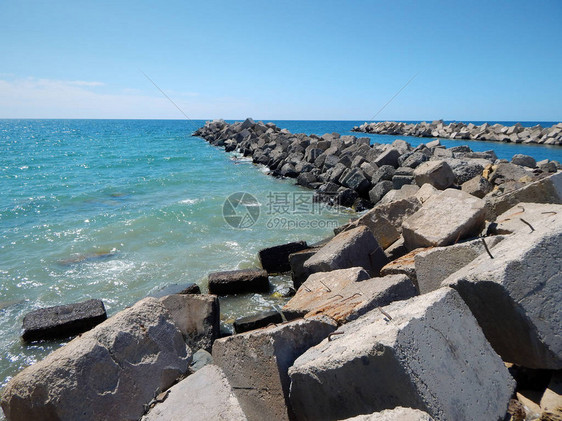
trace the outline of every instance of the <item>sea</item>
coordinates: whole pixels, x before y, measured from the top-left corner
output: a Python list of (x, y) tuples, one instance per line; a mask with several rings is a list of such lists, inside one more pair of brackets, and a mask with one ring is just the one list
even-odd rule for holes
[[(0, 120), (0, 388), (19, 371), (39, 360), (66, 342), (60, 341), (25, 344), (20, 339), (24, 314), (43, 307), (78, 302), (93, 298), (103, 300), (109, 316), (149, 295), (157, 295), (167, 288), (177, 288), (193, 282), (205, 292), (207, 274), (214, 271), (254, 267), (259, 264), (257, 253), (260, 249), (290, 241), (306, 241), (310, 244), (326, 238), (334, 229), (354, 216), (351, 210), (334, 209), (312, 202), (312, 192), (295, 185), (294, 180), (280, 180), (267, 175), (267, 169), (252, 164), (250, 160), (211, 146), (202, 139), (191, 134), (206, 122), (202, 120)], [(275, 276), (270, 294), (249, 294), (220, 300), (223, 325), (226, 330), (235, 318), (283, 304), (285, 291), (291, 284), (288, 276)], [(321, 135), (334, 132), (372, 138), (373, 143), (389, 143), (400, 137), (415, 146), (430, 139), (350, 133), (351, 129), (365, 121), (272, 121), (291, 132)], [(458, 140), (440, 140), (448, 147), (468, 144), (475, 151), (494, 150), (499, 158), (509, 159), (519, 153), (533, 156), (537, 161), (547, 158), (562, 161), (562, 147)], [(248, 219), (231, 219), (228, 204), (241, 197), (251, 198), (253, 206)], [(555, 122), (525, 122), (525, 126), (551, 126)], [(499, 122), (510, 126), (515, 122)]]

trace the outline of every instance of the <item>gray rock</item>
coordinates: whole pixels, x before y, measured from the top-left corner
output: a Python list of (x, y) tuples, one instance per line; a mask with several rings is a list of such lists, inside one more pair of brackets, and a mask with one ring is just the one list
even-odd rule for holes
[(357, 168), (353, 168), (342, 180), (342, 184), (347, 187), (351, 188), (361, 195), (366, 193), (370, 189), (371, 184), (366, 178), (361, 169)]
[(433, 291), (441, 287), (441, 282), (450, 275), (462, 268), (481, 255), (486, 254), (488, 257), (483, 241), (486, 241), (486, 246), (490, 251), (505, 237), (501, 236), (495, 236), (465, 242), (445, 247), (436, 247), (423, 250), (416, 254), (414, 258), (417, 283), (420, 293), (423, 294)]
[(259, 259), (263, 269), (270, 273), (279, 273), (291, 271), (291, 266), (289, 262), (289, 255), (306, 249), (308, 247), (306, 241), (301, 241), (297, 242), (293, 242), (262, 249), (258, 253)]
[(92, 299), (83, 302), (39, 309), (26, 314), (23, 320), (23, 333), (22, 338), (26, 341), (31, 341), (46, 340), (60, 338), (67, 338), (89, 330), (108, 318), (106, 312), (103, 302), (100, 300)]
[(555, 163), (555, 162), (554, 162), (547, 159), (537, 162), (537, 166), (541, 171), (549, 173), (556, 173), (557, 171), (557, 167)]
[(157, 404), (143, 417), (141, 421), (182, 421), (188, 419), (192, 421), (222, 420), (243, 421), (247, 419), (223, 371), (215, 365), (207, 365), (172, 387), (164, 401)]
[(397, 174), (393, 177), (392, 181), (394, 189), (398, 190), (402, 188), (403, 186), (407, 185), (411, 185), (415, 184), (415, 179), (413, 175), (405, 175)]
[(268, 274), (265, 270), (257, 269), (244, 269), (231, 271), (215, 272), (208, 275), (209, 291), (211, 294), (222, 295), (236, 294), (254, 292), (268, 292), (270, 288)]
[(395, 173), (395, 168), (389, 165), (384, 165), (377, 169), (372, 176), (371, 181), (373, 184), (377, 184), (381, 181), (388, 180), (388, 181), (392, 180), (393, 177)]
[(512, 157), (511, 163), (513, 164), (531, 168), (535, 168), (536, 166), (536, 162), (534, 158), (530, 156), (522, 154), (517, 154)]
[(418, 248), (397, 258), (390, 262), (382, 268), (380, 274), (382, 276), (403, 274), (412, 280), (419, 294), (419, 287), (417, 283), (417, 278), (415, 262), (415, 256), (419, 253), (426, 250), (430, 250), (432, 248)]
[(384, 312), (374, 311), (339, 328), (331, 341), (325, 340), (299, 357), (289, 371), (291, 382), (290, 398), (297, 420), (313, 419), (336, 420), (399, 406), (421, 409), (437, 420), (496, 420), (504, 416), (515, 384), (501, 360), (488, 343), (472, 314), (456, 292), (446, 287), (429, 294), (394, 303), (383, 308)]
[(405, 184), (400, 189), (396, 190), (392, 190), (387, 193), (378, 203), (379, 205), (389, 203), (393, 201), (415, 197), (416, 194), (421, 188), (414, 184)]
[(199, 370), (208, 365), (213, 364), (212, 355), (207, 351), (203, 349), (199, 349), (198, 351), (193, 354), (192, 361), (189, 367), (190, 373), (194, 373)]
[(502, 184), (509, 181), (519, 181), (523, 179), (532, 175), (532, 173), (526, 170), (522, 167), (514, 164), (507, 163), (503, 163), (503, 162), (496, 165), (494, 165), (488, 179), (490, 182), (496, 185)]
[(372, 203), (376, 204), (390, 191), (394, 189), (394, 185), (392, 181), (388, 181), (384, 180), (386, 181), (381, 181), (376, 184), (369, 192), (369, 198)]
[(443, 281), (443, 285), (450, 285), (458, 291), (470, 308), (496, 352), (505, 360), (529, 368), (562, 369), (562, 336), (559, 331), (562, 324), (562, 287), (562, 265), (560, 255), (562, 248), (562, 206), (524, 203), (524, 213), (519, 208), (515, 208), (500, 216), (497, 220), (518, 219), (522, 216), (534, 227), (532, 232), (529, 226), (507, 238), (493, 249), (494, 260), (482, 255)]
[(479, 198), (483, 198), (487, 194), (493, 189), (493, 186), (489, 183), (487, 179), (479, 175), (462, 184), (461, 189), (466, 192), (474, 196)]
[(398, 167), (398, 160), (401, 154), (398, 150), (394, 149), (389, 149), (380, 154), (374, 161), (375, 164), (380, 167), (384, 165), (389, 165), (395, 168)]
[(405, 220), (402, 226), (402, 234), (404, 238), (406, 247), (410, 250), (421, 247), (438, 246), (444, 246), (449, 245), (469, 237), (477, 235), (483, 229), (486, 213), (485, 202), (463, 191), (448, 189), (424, 203), (421, 209)]
[(277, 310), (271, 310), (269, 311), (263, 311), (252, 315), (239, 318), (234, 321), (233, 326), (235, 333), (242, 333), (261, 328), (266, 327), (271, 324), (278, 324), (283, 322), (283, 316), (287, 320), (293, 320), (299, 317), (299, 312), (291, 312), (283, 313)]
[(248, 332), (217, 340), (213, 348), (213, 357), (216, 364), (221, 367), (233, 388), (243, 410), (249, 420), (287, 420), (293, 417), (291, 409), (287, 404), (290, 382), (287, 372), (297, 357), (326, 337), (336, 329), (335, 323), (326, 318), (312, 318), (293, 321), (274, 327)]
[(220, 334), (220, 312), (219, 301), (217, 297), (212, 295), (199, 295), (173, 294), (160, 299), (160, 301), (170, 314), (174, 323), (182, 333), (186, 342), (190, 348), (195, 350), (204, 349), (210, 352), (214, 340), (218, 338)]
[(336, 236), (325, 245), (315, 254), (305, 262), (304, 269), (311, 274), (317, 272), (327, 272), (338, 269), (344, 269), (354, 267), (362, 267), (372, 276), (378, 275), (380, 268), (387, 263), (387, 259), (372, 233), (366, 226), (359, 226), (348, 231), (344, 231)]
[(429, 157), (425, 154), (421, 152), (414, 152), (401, 162), (401, 166), (415, 168), (417, 167), (424, 162), (429, 160)]
[(201, 294), (200, 287), (196, 284), (192, 282), (189, 282), (184, 284), (174, 284), (168, 285), (154, 292), (148, 296), (156, 298), (161, 298), (173, 294)]
[(417, 185), (421, 187), (424, 184), (429, 183), (438, 189), (443, 190), (454, 184), (455, 176), (449, 165), (444, 161), (428, 161), (418, 166), (414, 171), (414, 175)]
[(356, 221), (354, 221), (354, 225), (365, 225), (373, 234), (379, 245), (384, 249), (388, 247), (400, 237), (402, 230), (401, 226), (404, 220), (418, 211), (421, 207), (420, 202), (415, 198), (410, 198), (390, 202), (385, 204), (380, 204), (376, 206)]
[(145, 298), (130, 308), (118, 313), (101, 324), (48, 355), (45, 359), (25, 369), (11, 379), (2, 392), (0, 403), (7, 420), (58, 419), (73, 420), (100, 419), (120, 419), (138, 419), (143, 415), (145, 406), (157, 395), (171, 386), (177, 378), (186, 373), (191, 359), (191, 351), (187, 346), (180, 331), (174, 324), (168, 312), (156, 298)]

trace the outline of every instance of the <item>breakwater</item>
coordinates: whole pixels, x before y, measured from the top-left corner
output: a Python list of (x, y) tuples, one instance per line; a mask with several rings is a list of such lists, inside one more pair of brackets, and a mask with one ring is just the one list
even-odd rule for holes
[(519, 123), (512, 126), (506, 126), (499, 124), (488, 124), (476, 125), (472, 123), (467, 124), (460, 122), (454, 122), (446, 124), (441, 120), (431, 122), (411, 123), (389, 121), (372, 123), (366, 123), (355, 127), (351, 131), (387, 135), (398, 135), (420, 137), (431, 137), (449, 139), (474, 140), (551, 145), (562, 145), (562, 122), (547, 128), (538, 125), (531, 127), (524, 127)]

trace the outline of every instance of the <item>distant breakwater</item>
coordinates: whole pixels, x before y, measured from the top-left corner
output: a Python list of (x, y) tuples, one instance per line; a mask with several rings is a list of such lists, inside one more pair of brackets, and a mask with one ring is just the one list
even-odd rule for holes
[(519, 123), (512, 126), (506, 126), (499, 124), (492, 125), (485, 123), (481, 125), (467, 124), (460, 122), (453, 122), (447, 125), (441, 120), (431, 122), (409, 123), (389, 121), (372, 123), (367, 123), (354, 127), (351, 131), (383, 135), (400, 135), (418, 137), (431, 137), (449, 139), (492, 141), (516, 143), (552, 145), (562, 145), (562, 122), (547, 128), (537, 125), (530, 127), (524, 127)]

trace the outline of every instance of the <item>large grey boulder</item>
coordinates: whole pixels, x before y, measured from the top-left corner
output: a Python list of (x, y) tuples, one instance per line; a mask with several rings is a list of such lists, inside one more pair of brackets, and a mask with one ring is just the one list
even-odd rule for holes
[(502, 361), (490, 346), (467, 306), (453, 289), (444, 288), (432, 293), (391, 304), (380, 311), (376, 310), (339, 328), (331, 338), (312, 348), (299, 357), (289, 371), (291, 382), (290, 398), (297, 420), (317, 419), (336, 420), (402, 406), (423, 410), (437, 420), (497, 420), (504, 416), (515, 384)]
[(193, 350), (203, 349), (209, 352), (211, 351), (214, 340), (218, 338), (220, 334), (220, 310), (219, 301), (217, 297), (213, 295), (201, 295), (173, 294), (160, 299), (161, 302), (171, 315), (172, 319), (183, 335), (189, 347)]
[(342, 269), (354, 267), (362, 267), (373, 276), (378, 275), (380, 268), (386, 264), (388, 260), (384, 252), (371, 232), (366, 226), (360, 226), (351, 230), (342, 232), (336, 236), (325, 245), (316, 253), (304, 263), (304, 269), (310, 274), (317, 272), (327, 272), (338, 269)]
[(394, 275), (372, 279), (362, 268), (351, 268), (325, 272), (316, 273), (310, 276), (292, 299), (282, 309), (291, 313), (306, 313), (304, 317), (310, 317), (318, 315), (325, 315), (341, 324), (355, 319), (376, 307), (387, 305), (394, 301), (408, 299), (418, 294), (410, 278), (403, 275)]
[(469, 241), (445, 247), (438, 247), (422, 250), (414, 256), (416, 278), (420, 293), (423, 294), (433, 291), (441, 287), (441, 282), (450, 275), (462, 268), (481, 255), (485, 254), (490, 258), (486, 250), (486, 246), (490, 251), (505, 237), (501, 236), (493, 236)]
[(133, 306), (118, 313), (101, 324), (48, 355), (45, 359), (25, 369), (13, 378), (3, 390), (0, 403), (7, 419), (11, 421), (19, 420), (52, 419), (73, 420), (138, 419), (143, 415), (145, 406), (157, 395), (168, 388), (181, 376), (187, 372), (192, 353), (184, 341), (182, 334), (163, 305), (156, 298), (146, 298)]
[(312, 318), (298, 320), (272, 327), (252, 331), (217, 340), (213, 348), (214, 363), (221, 367), (233, 388), (243, 410), (249, 420), (292, 420), (292, 412), (288, 401), (290, 381), (287, 373), (289, 368), (297, 358), (308, 349), (317, 344), (335, 330), (336, 324), (327, 318)]
[(381, 247), (385, 249), (395, 242), (400, 237), (402, 230), (402, 224), (404, 220), (415, 213), (421, 208), (421, 204), (417, 198), (408, 198), (406, 199), (396, 200), (389, 203), (379, 204), (355, 221), (352, 225), (364, 225), (368, 227)]
[(444, 246), (452, 244), (468, 237), (477, 235), (483, 227), (486, 215), (485, 202), (463, 191), (448, 189), (424, 202), (422, 208), (405, 220), (402, 226), (402, 234), (404, 238), (406, 247), (410, 250), (421, 247), (438, 246)]
[(67, 338), (86, 331), (94, 327), (107, 319), (106, 311), (102, 300), (92, 299), (83, 302), (57, 306), (39, 309), (26, 314), (23, 320), (23, 332), (22, 337), (24, 341), (31, 341), (46, 340), (60, 338)]
[(207, 365), (169, 389), (169, 393), (164, 401), (155, 405), (142, 419), (142, 421), (183, 421), (187, 419), (194, 421), (223, 420), (228, 421), (246, 421), (247, 419), (243, 412), (231, 386), (222, 370), (217, 365)]
[(391, 409), (387, 409), (383, 411), (365, 415), (359, 415), (355, 417), (349, 418), (343, 421), (433, 421), (434, 419), (425, 412), (418, 409), (399, 407)]
[(394, 185), (392, 181), (386, 180), (380, 181), (369, 191), (369, 198), (372, 203), (376, 204), (390, 191), (394, 189)]
[(494, 188), (489, 182), (489, 181), (480, 175), (478, 175), (473, 178), (463, 183), (461, 187), (462, 190), (470, 194), (479, 198), (483, 198), (487, 194)]
[(382, 204), (389, 203), (396, 200), (407, 199), (415, 196), (420, 189), (417, 185), (407, 184), (402, 186), (399, 190), (391, 190), (377, 203)]
[[(504, 360), (529, 368), (562, 369), (562, 363), (562, 280), (562, 260), (560, 256), (562, 248), (562, 205), (523, 204), (525, 212), (521, 214), (521, 209), (515, 208), (500, 216), (498, 220), (522, 218), (532, 225), (533, 229), (521, 222), (521, 230), (505, 239), (493, 249), (493, 260), (485, 253), (443, 281), (443, 285), (449, 285), (457, 290), (468, 305), (480, 324), (486, 336), (496, 351)], [(541, 220), (535, 223), (531, 210), (534, 206), (536, 218)]]
[(440, 190), (444, 190), (454, 184), (455, 176), (450, 166), (444, 160), (440, 160), (436, 161), (428, 161), (421, 164), (414, 170), (415, 183), (420, 187), (425, 184), (428, 183)]
[(536, 162), (534, 158), (530, 156), (522, 154), (517, 154), (512, 157), (511, 163), (517, 165), (531, 168), (535, 168), (536, 166)]
[(392, 148), (385, 151), (378, 156), (374, 161), (375, 164), (380, 167), (384, 165), (389, 165), (394, 167), (398, 167), (398, 160), (401, 154), (397, 149)]

